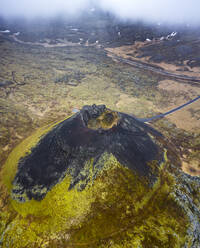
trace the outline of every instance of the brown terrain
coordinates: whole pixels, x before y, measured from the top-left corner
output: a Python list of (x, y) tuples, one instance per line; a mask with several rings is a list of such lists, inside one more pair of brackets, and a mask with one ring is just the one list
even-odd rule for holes
[[(47, 39), (43, 43), (37, 42), (25, 42), (12, 35), (10, 38), (15, 42), (8, 44), (3, 53), (3, 59), (9, 64), (10, 58), (6, 57), (5, 50), (12, 50), (20, 44), (20, 50), (14, 53), (15, 63), (11, 66), (7, 67), (7, 75), (12, 74), (13, 67), (17, 74), (16, 81), (20, 81), (21, 70), (27, 73), (26, 64), (17, 71), (17, 64), (19, 60), (21, 52), (29, 47), (34, 51), (39, 47), (40, 52), (45, 53), (46, 49), (50, 49), (45, 59), (40, 60), (40, 55), (34, 56), (31, 53), (26, 57), (35, 68), (43, 68), (36, 77), (36, 70), (32, 68), (32, 73), (36, 80), (32, 86), (30, 80), (22, 86), (13, 86), (2, 89), (3, 98), (6, 97), (4, 103), (8, 102), (16, 104), (18, 109), (22, 102), (24, 111), (35, 118), (31, 122), (33, 126), (37, 125), (41, 125), (55, 119), (64, 117), (64, 111), (69, 113), (75, 109), (79, 109), (85, 104), (100, 103), (104, 103), (109, 107), (141, 117), (156, 115), (154, 113), (163, 113), (175, 108), (200, 95), (200, 85), (161, 77), (158, 81), (157, 85), (151, 89), (155, 97), (144, 96), (149, 92), (145, 92), (143, 96), (135, 96), (130, 94), (130, 90), (134, 92), (134, 87), (129, 84), (123, 92), (117, 84), (117, 79), (111, 80), (112, 78), (110, 70), (100, 76), (96, 76), (94, 72), (96, 68), (81, 69), (87, 76), (81, 80), (82, 84), (73, 79), (66, 84), (61, 81), (61, 84), (56, 84), (52, 81), (52, 77), (61, 78), (66, 76), (63, 67), (67, 70), (68, 65), (76, 71), (79, 66), (74, 64), (72, 60), (76, 61), (76, 57), (71, 59), (71, 57), (65, 66), (61, 60), (62, 49), (74, 50), (68, 54), (74, 53), (77, 49), (81, 49), (80, 54), (88, 44), (81, 45), (77, 43), (72, 43), (65, 40), (61, 40), (55, 44), (51, 44), (51, 40)], [(133, 59), (139, 63), (143, 63), (161, 68), (168, 72), (185, 76), (196, 77), (200, 77), (200, 73), (199, 66), (185, 72), (183, 66), (178, 66), (174, 64), (160, 63), (156, 63), (150, 62), (148, 57), (137, 58), (140, 52), (140, 47), (147, 46), (152, 42), (145, 42), (135, 42), (134, 45), (111, 48), (105, 48), (105, 50), (125, 59)], [(200, 100), (164, 118), (174, 125), (179, 130), (183, 133), (190, 133), (198, 138), (200, 129)], [(188, 148), (194, 145), (190, 139), (188, 146), (182, 147), (182, 142), (180, 146), (176, 144), (182, 153), (183, 170), (192, 175), (200, 175), (200, 167), (198, 155), (196, 149)], [(8, 153), (16, 143), (16, 140), (22, 140), (29, 132), (25, 133), (15, 130), (12, 126), (7, 129), (8, 135), (12, 135), (9, 143), (5, 141), (5, 134), (3, 137), (2, 149), (1, 153), (3, 162)], [(46, 81), (46, 86), (38, 92), (40, 81)], [(47, 66), (57, 54), (53, 67)], [(159, 129), (160, 127), (159, 121), (151, 124)], [(124, 67), (124, 65), (107, 53), (113, 58), (116, 65), (119, 64)], [(45, 70), (52, 70), (47, 77)], [(169, 129), (167, 135), (174, 130)], [(30, 94), (31, 90), (36, 95)], [(100, 44), (94, 45), (99, 48)], [(85, 57), (81, 63), (84, 64)], [(38, 59), (40, 61), (37, 67)], [(198, 146), (195, 141), (195, 147)], [(57, 48), (61, 50), (53, 50)], [(129, 64), (126, 68), (130, 68)]]
[[(32, 171), (36, 176), (33, 164), (27, 168), (23, 161), (34, 146), (55, 124), (64, 120), (80, 110), (84, 105), (103, 104), (109, 109), (128, 114), (142, 120), (167, 112), (199, 96), (200, 92), (200, 47), (193, 48), (182, 35), (161, 42), (157, 40), (141, 42), (135, 40), (145, 40), (150, 31), (146, 28), (141, 30), (138, 24), (129, 28), (100, 20), (95, 23), (90, 20), (73, 26), (64, 24), (60, 29), (60, 23), (51, 23), (47, 29), (41, 30), (43, 22), (28, 28), (14, 25), (16, 29), (7, 34), (0, 35), (0, 177), (0, 247), (20, 248), (25, 247), (113, 247), (180, 247), (189, 236), (185, 247), (196, 242), (198, 248), (200, 239), (199, 210), (200, 140), (200, 99), (185, 107), (162, 118), (146, 123), (163, 134), (157, 141), (158, 146), (165, 147), (159, 155), (164, 156), (166, 163), (161, 159), (162, 165), (158, 171), (158, 180), (149, 191), (145, 176), (138, 180), (134, 173), (129, 174), (129, 169), (121, 170), (115, 157), (103, 158), (112, 170), (105, 169), (105, 174), (96, 177), (95, 168), (102, 167), (101, 163), (94, 168), (93, 158), (86, 165), (80, 176), (87, 184), (87, 176), (90, 177), (92, 187), (87, 187), (83, 190), (68, 190), (72, 178), (62, 180), (49, 191), (44, 201), (38, 200), (38, 191), (43, 195), (45, 189), (42, 184), (34, 186), (30, 183), (37, 200), (26, 201), (21, 183), (32, 182), (23, 175)], [(62, 144), (70, 140), (68, 131), (65, 136), (53, 134), (53, 142), (43, 142), (46, 152), (42, 158), (46, 168), (52, 165), (51, 159), (47, 160), (50, 146), (57, 153), (58, 157), (51, 153), (53, 160), (60, 161), (60, 151), (73, 160), (74, 155), (79, 153), (74, 145), (70, 156), (65, 145), (62, 151)], [(36, 165), (40, 175), (49, 177), (49, 172), (43, 174), (41, 157), (38, 156)], [(84, 135), (78, 133), (74, 136), (91, 141), (83, 126)], [(157, 173), (157, 158), (149, 164), (154, 172)], [(21, 179), (13, 179), (17, 169), (23, 171)], [(79, 157), (71, 170), (74, 175), (79, 166)], [(128, 151), (125, 161), (135, 148), (124, 147), (123, 151)], [(89, 122), (91, 128), (99, 127), (99, 120)], [(164, 33), (155, 35), (155, 30), (151, 30), (152, 37), (160, 37)], [(87, 157), (85, 150), (80, 149), (80, 154)], [(118, 145), (111, 136), (107, 139)], [(57, 171), (50, 169), (55, 177)], [(130, 138), (130, 133), (125, 130), (125, 134)], [(181, 161), (182, 170), (191, 176), (181, 173)], [(175, 51), (180, 52), (178, 60)], [(151, 156), (151, 148), (146, 152)], [(13, 194), (18, 195), (19, 203)], [(94, 174), (97, 180), (92, 182)], [(134, 40), (136, 44), (130, 45)], [(145, 159), (144, 152), (141, 157)], [(89, 26), (94, 23), (94, 28)], [(94, 141), (97, 143), (96, 135)], [(111, 46), (116, 48), (106, 48)], [(156, 59), (161, 61), (156, 63)], [(64, 164), (68, 164), (65, 159)], [(180, 38), (181, 42), (176, 41)]]
[(163, 41), (156, 41), (152, 40), (154, 41), (148, 41), (142, 42), (138, 41), (136, 42), (132, 45), (123, 46), (112, 48), (106, 48), (107, 51), (126, 59), (133, 59), (134, 61), (146, 63), (150, 66), (155, 66), (165, 70), (171, 73), (172, 73), (184, 76), (196, 77), (200, 77), (200, 68), (198, 67), (189, 68), (187, 65), (188, 60), (184, 61), (184, 65), (177, 65), (170, 63), (163, 62), (157, 63), (150, 61), (150, 57), (148, 56), (142, 57), (140, 56), (142, 53), (140, 49), (144, 47), (146, 48), (151, 45), (153, 44), (154, 45), (158, 44)]
[[(137, 58), (140, 53), (140, 48), (148, 46), (153, 43), (160, 42), (158, 41), (147, 41), (143, 42), (135, 42), (135, 44), (131, 45), (112, 48), (106, 48), (106, 51), (111, 52), (111, 54), (107, 53), (115, 62), (119, 61), (112, 55), (116, 55), (123, 58), (135, 61), (139, 63), (145, 63), (145, 65), (159, 67), (169, 73), (198, 78), (200, 79), (200, 67), (196, 67), (191, 69), (186, 65), (187, 61), (184, 62), (184, 65), (177, 65), (170, 63), (160, 62), (162, 63), (156, 63), (149, 61), (149, 57), (145, 57)], [(159, 106), (154, 106), (159, 113), (164, 113), (181, 105), (187, 102), (187, 99), (190, 100), (200, 96), (200, 84), (194, 84), (190, 82), (180, 82), (176, 80), (170, 79), (165, 79), (158, 82), (157, 89), (163, 92), (164, 95), (170, 95), (169, 101)], [(166, 117), (168, 120), (176, 125), (176, 127), (190, 132), (199, 133), (200, 127), (200, 100), (195, 102), (176, 112), (171, 114)], [(194, 175), (200, 175), (200, 161), (197, 159), (193, 159), (188, 162), (187, 160), (187, 156), (182, 156), (182, 169), (187, 173)], [(131, 99), (128, 100), (131, 101)]]

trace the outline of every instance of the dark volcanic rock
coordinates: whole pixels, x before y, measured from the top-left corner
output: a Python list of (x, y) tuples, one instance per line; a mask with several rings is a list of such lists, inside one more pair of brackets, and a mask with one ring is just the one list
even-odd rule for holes
[[(72, 177), (70, 188), (72, 188), (81, 180), (85, 180), (85, 184), (83, 188), (87, 185), (89, 178), (87, 174), (81, 173), (84, 169), (86, 162), (91, 159), (94, 159), (93, 167), (95, 168), (101, 155), (106, 152), (114, 155), (121, 164), (129, 168), (135, 172), (141, 177), (145, 177), (150, 186), (156, 181), (157, 175), (156, 168), (152, 168), (149, 164), (152, 161), (157, 161), (157, 168), (163, 160), (163, 149), (157, 145), (153, 137), (161, 138), (163, 136), (160, 133), (143, 123), (133, 117), (123, 113), (111, 111), (103, 105), (85, 106), (77, 113), (70, 118), (57, 125), (53, 130), (46, 134), (32, 150), (30, 154), (21, 159), (18, 164), (18, 170), (13, 183), (12, 197), (17, 200), (22, 201), (33, 199), (38, 200), (43, 199), (48, 191), (56, 184), (62, 180), (68, 172)], [(97, 172), (102, 168), (96, 168)]]
[(157, 63), (163, 62), (162, 61), (166, 58), (162, 55), (160, 54), (156, 54), (154, 55), (149, 59)]
[(191, 67), (191, 68), (200, 66), (200, 57), (196, 58), (194, 58), (188, 61), (187, 64), (187, 65)]
[(191, 46), (185, 45), (179, 45), (181, 46), (177, 46), (175, 49), (175, 51), (177, 55), (178, 56), (182, 57), (187, 56), (191, 54), (192, 54), (193, 50)]

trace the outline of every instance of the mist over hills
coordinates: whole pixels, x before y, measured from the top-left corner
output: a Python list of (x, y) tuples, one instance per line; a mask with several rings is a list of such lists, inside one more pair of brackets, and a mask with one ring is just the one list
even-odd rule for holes
[(32, 0), (28, 1), (24, 0), (2, 0), (1, 3), (0, 15), (7, 18), (22, 17), (29, 19), (40, 18), (51, 18), (57, 16), (68, 16), (75, 18), (88, 11), (92, 12), (97, 9), (103, 11), (108, 12), (123, 20), (141, 20), (147, 22), (161, 22), (171, 24), (180, 24), (199, 25), (200, 20), (199, 11), (200, 3), (196, 0), (187, 1), (185, 0), (179, 0), (175, 2), (172, 0), (165, 1), (153, 0), (148, 1), (142, 0), (105, 0), (76, 0), (72, 1), (56, 0), (58, 1), (52, 0), (51, 1), (45, 0), (40, 1), (38, 0)]

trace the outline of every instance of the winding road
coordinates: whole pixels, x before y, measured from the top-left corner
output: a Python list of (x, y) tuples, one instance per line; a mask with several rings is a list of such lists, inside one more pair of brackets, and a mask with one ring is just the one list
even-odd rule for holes
[(194, 83), (199, 85), (200, 87), (200, 78), (187, 76), (188, 75), (182, 75), (173, 73), (160, 68), (158, 68), (149, 64), (149, 65), (145, 63), (137, 61), (129, 60), (121, 57), (109, 51), (106, 51), (106, 52), (108, 56), (111, 55), (112, 57), (113, 58), (123, 63), (125, 63), (135, 67), (138, 68), (154, 72), (162, 75), (165, 76), (176, 79), (193, 82)]

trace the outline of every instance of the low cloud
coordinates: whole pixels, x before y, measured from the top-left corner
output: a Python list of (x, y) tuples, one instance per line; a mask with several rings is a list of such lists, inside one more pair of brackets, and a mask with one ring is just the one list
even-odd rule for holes
[(5, 17), (24, 17), (28, 18), (47, 17), (52, 17), (60, 15), (77, 15), (87, 8), (89, 7), (89, 5), (90, 1), (88, 0), (1, 0), (0, 15), (1, 15)]
[(148, 21), (152, 21), (174, 23), (195, 23), (200, 24), (200, 17), (199, 12), (200, 4), (199, 0), (175, 0), (177, 1), (171, 0), (164, 0), (166, 1), (160, 0), (100, 0), (100, 4), (103, 9), (108, 10), (115, 14), (124, 19), (140, 19)]
[(65, 15), (76, 16), (86, 10), (93, 7), (93, 5), (114, 14), (120, 18), (125, 19), (134, 20), (138, 19), (146, 21), (176, 23), (181, 23), (200, 24), (200, 16), (199, 14), (200, 4), (199, 0), (175, 0), (177, 1), (171, 0), (101, 0), (1, 0), (0, 15), (6, 17), (24, 17), (28, 18), (47, 17), (53, 17), (57, 15)]

